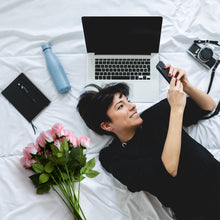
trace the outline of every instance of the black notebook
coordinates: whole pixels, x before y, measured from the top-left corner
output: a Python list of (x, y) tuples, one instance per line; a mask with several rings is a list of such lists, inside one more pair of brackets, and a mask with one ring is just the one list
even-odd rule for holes
[(14, 81), (10, 83), (8, 87), (3, 90), (2, 93), (15, 108), (30, 122), (47, 106), (49, 105), (50, 101), (36, 86), (32, 83), (24, 73), (21, 73)]

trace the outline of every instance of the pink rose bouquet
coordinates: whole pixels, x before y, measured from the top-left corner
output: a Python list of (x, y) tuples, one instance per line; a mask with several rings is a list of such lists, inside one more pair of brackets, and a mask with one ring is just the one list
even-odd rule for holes
[[(95, 158), (88, 161), (83, 151), (90, 145), (90, 139), (84, 136), (76, 137), (69, 131), (64, 129), (62, 124), (58, 123), (53, 126), (52, 129), (42, 132), (36, 140), (36, 143), (30, 143), (23, 151), (23, 156), (20, 160), (25, 168), (33, 170), (34, 174), (30, 176), (30, 178), (35, 186), (38, 194), (41, 194), (47, 192), (52, 188), (59, 196), (63, 201), (73, 215), (76, 220), (87, 220), (82, 210), (79, 202), (80, 194), (80, 183), (86, 176), (90, 178), (96, 177), (99, 173), (93, 169), (95, 165)], [(75, 192), (75, 183), (78, 182), (78, 193)]]

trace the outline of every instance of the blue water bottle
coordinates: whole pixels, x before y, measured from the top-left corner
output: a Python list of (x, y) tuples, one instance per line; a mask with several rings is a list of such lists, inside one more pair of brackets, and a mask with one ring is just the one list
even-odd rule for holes
[(68, 92), (71, 88), (69, 81), (59, 60), (55, 54), (53, 52), (51, 48), (51, 44), (48, 42), (41, 45), (43, 51), (45, 55), (46, 62), (48, 70), (59, 93), (63, 93)]

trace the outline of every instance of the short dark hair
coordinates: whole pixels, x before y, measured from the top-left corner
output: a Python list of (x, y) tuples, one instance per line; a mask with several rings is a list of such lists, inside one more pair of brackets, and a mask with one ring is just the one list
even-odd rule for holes
[(127, 84), (123, 83), (115, 83), (111, 84), (108, 84), (104, 87), (102, 88), (97, 85), (93, 84), (88, 85), (87, 87), (91, 86), (97, 89), (98, 91), (91, 90), (87, 91), (86, 91), (80, 96), (79, 101), (77, 107), (77, 109), (88, 127), (94, 131), (98, 134), (103, 135), (101, 134), (106, 134), (110, 135), (111, 133), (104, 130), (100, 127), (101, 123), (104, 122), (111, 122), (111, 119), (107, 116), (107, 111), (113, 100), (115, 93), (119, 93), (128, 97), (129, 93), (129, 88)]

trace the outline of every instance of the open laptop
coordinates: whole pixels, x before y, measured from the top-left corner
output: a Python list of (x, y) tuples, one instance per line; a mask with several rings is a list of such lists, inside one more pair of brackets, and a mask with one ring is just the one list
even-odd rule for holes
[(129, 97), (132, 102), (154, 102), (158, 100), (159, 94), (159, 74), (156, 69), (156, 65), (159, 60), (159, 49), (162, 21), (162, 17), (137, 16), (109, 16), (87, 16), (82, 17), (82, 21), (88, 57), (88, 62), (87, 83), (93, 83), (102, 86), (108, 83), (112, 83), (124, 82), (128, 84), (130, 88), (130, 93)]

